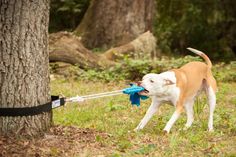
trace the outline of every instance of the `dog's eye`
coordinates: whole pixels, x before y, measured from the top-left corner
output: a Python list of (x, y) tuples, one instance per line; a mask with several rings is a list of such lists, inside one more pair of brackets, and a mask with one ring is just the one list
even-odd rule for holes
[(149, 81), (152, 83), (154, 83), (154, 81), (152, 80)]

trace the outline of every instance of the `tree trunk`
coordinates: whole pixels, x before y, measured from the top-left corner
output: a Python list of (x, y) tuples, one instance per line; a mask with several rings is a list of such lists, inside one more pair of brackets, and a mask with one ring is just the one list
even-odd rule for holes
[(156, 51), (156, 40), (152, 33), (151, 33), (148, 31), (142, 34), (134, 40), (124, 45), (122, 45), (118, 47), (112, 48), (106, 51), (103, 55), (109, 60), (114, 60), (125, 57), (123, 56), (125, 55), (129, 55), (130, 57), (137, 58), (156, 58), (158, 55)]
[(80, 38), (68, 32), (61, 32), (50, 34), (49, 41), (49, 58), (51, 62), (63, 62), (73, 64), (78, 66), (83, 69), (90, 68), (97, 68), (106, 67), (114, 65), (117, 59), (123, 59), (125, 55), (135, 58), (156, 58), (158, 55), (156, 49), (156, 39), (150, 31), (147, 31), (139, 36), (134, 40), (130, 42), (120, 46), (112, 48), (108, 50), (104, 53), (98, 55), (85, 48), (80, 42)]
[[(26, 107), (37, 106), (41, 104), (44, 104), (50, 101), (49, 84), (49, 66), (48, 59), (49, 61), (48, 48), (48, 32), (49, 10), (49, 0), (0, 0), (0, 107), (3, 108)], [(37, 135), (50, 127), (52, 122), (52, 112), (48, 113), (44, 113), (34, 116), (12, 117), (0, 117), (0, 134), (24, 134), (32, 136)]]
[(76, 36), (71, 33), (67, 32), (58, 32), (56, 33), (50, 34), (49, 41), (49, 58), (51, 62), (58, 62), (56, 61), (63, 62), (73, 64), (79, 66), (79, 67), (84, 69), (89, 68), (98, 68), (102, 66), (111, 65), (111, 61), (109, 61), (104, 58), (102, 58), (98, 55), (85, 48), (80, 41), (79, 37)]
[(152, 31), (152, 26), (154, 7), (154, 0), (108, 0), (104, 1), (92, 0), (88, 9), (82, 21), (75, 31), (79, 36), (82, 36), (82, 41), (86, 48), (93, 48), (98, 47), (107, 49), (112, 46), (119, 46), (127, 43), (133, 40), (141, 34), (149, 30)]

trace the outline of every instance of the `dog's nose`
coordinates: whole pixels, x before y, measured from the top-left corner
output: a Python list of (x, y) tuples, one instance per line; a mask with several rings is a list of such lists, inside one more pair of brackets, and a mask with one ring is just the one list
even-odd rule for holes
[(138, 81), (137, 84), (139, 86), (143, 83), (140, 81)]

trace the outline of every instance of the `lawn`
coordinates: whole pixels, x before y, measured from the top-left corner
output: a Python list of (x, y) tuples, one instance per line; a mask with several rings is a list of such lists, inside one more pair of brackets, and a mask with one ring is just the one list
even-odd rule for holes
[[(64, 107), (55, 109), (53, 118), (55, 125), (64, 126), (72, 126), (76, 128), (86, 128), (95, 132), (93, 141), (80, 141), (84, 146), (72, 154), (76, 156), (94, 156), (98, 155), (111, 156), (236, 156), (236, 82), (226, 83), (218, 82), (219, 90), (217, 94), (217, 106), (214, 115), (214, 122), (215, 132), (207, 132), (208, 108), (205, 95), (201, 95), (197, 100), (194, 107), (195, 113), (195, 120), (191, 128), (185, 131), (183, 129), (186, 119), (186, 114), (183, 113), (171, 130), (170, 134), (164, 134), (163, 129), (175, 109), (167, 104), (161, 106), (159, 111), (150, 121), (142, 131), (138, 132), (134, 132), (133, 130), (143, 117), (150, 104), (150, 99), (141, 102), (141, 107), (132, 106), (127, 95), (123, 95), (89, 100), (79, 103), (69, 103)], [(100, 81), (79, 81), (67, 79), (57, 79), (51, 82), (51, 88), (52, 94), (59, 94), (63, 93), (64, 96), (68, 96), (84, 95), (115, 90), (122, 89), (128, 86), (127, 82), (123, 81), (115, 81), (107, 83)], [(71, 145), (72, 149), (78, 145)]]
[[(213, 71), (214, 75), (218, 83), (217, 104), (214, 116), (214, 122), (215, 132), (207, 132), (208, 110), (208, 106), (206, 102), (206, 97), (204, 94), (199, 96), (195, 103), (194, 109), (195, 115), (195, 120), (191, 128), (187, 130), (182, 130), (186, 121), (186, 115), (184, 112), (174, 125), (168, 135), (163, 132), (165, 125), (170, 118), (174, 111), (174, 107), (164, 103), (159, 110), (142, 131), (138, 132), (133, 131), (143, 117), (150, 104), (151, 100), (149, 99), (141, 101), (141, 107), (132, 106), (129, 101), (129, 97), (125, 94), (116, 96), (94, 99), (78, 103), (69, 103), (62, 107), (53, 110), (53, 127), (41, 137), (31, 138), (0, 137), (0, 156), (46, 156), (64, 157), (81, 156), (97, 156), (101, 157), (106, 156), (114, 157), (125, 156), (207, 156), (236, 156), (236, 71), (236, 61), (229, 64), (220, 63), (214, 64)], [(162, 60), (152, 65), (146, 61), (129, 61), (112, 69), (106, 69), (102, 71), (97, 71), (93, 69), (89, 71), (82, 71), (75, 66), (63, 70), (64, 76), (56, 74), (57, 71), (56, 66), (51, 66), (52, 73), (50, 86), (52, 95), (61, 95), (66, 97), (79, 96), (122, 89), (128, 87), (131, 81), (126, 81), (134, 76), (140, 78), (143, 74), (155, 70), (162, 71), (180, 66), (188, 61), (188, 57), (182, 59)], [(149, 68), (153, 65), (153, 69)]]

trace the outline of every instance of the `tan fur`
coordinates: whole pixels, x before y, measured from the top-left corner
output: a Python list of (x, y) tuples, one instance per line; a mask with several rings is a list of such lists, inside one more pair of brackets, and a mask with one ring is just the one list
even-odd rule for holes
[(180, 89), (180, 97), (178, 102), (177, 103), (177, 110), (182, 113), (184, 101), (185, 102), (188, 98), (194, 97), (197, 92), (202, 88), (203, 82), (204, 80), (209, 88), (210, 85), (213, 89), (215, 93), (217, 89), (216, 81), (213, 76), (211, 70), (212, 64), (209, 58), (204, 53), (200, 55), (205, 60), (207, 64), (200, 62), (191, 62), (186, 64), (180, 68), (171, 70), (171, 71), (175, 72), (176, 77), (177, 81), (177, 85)]

